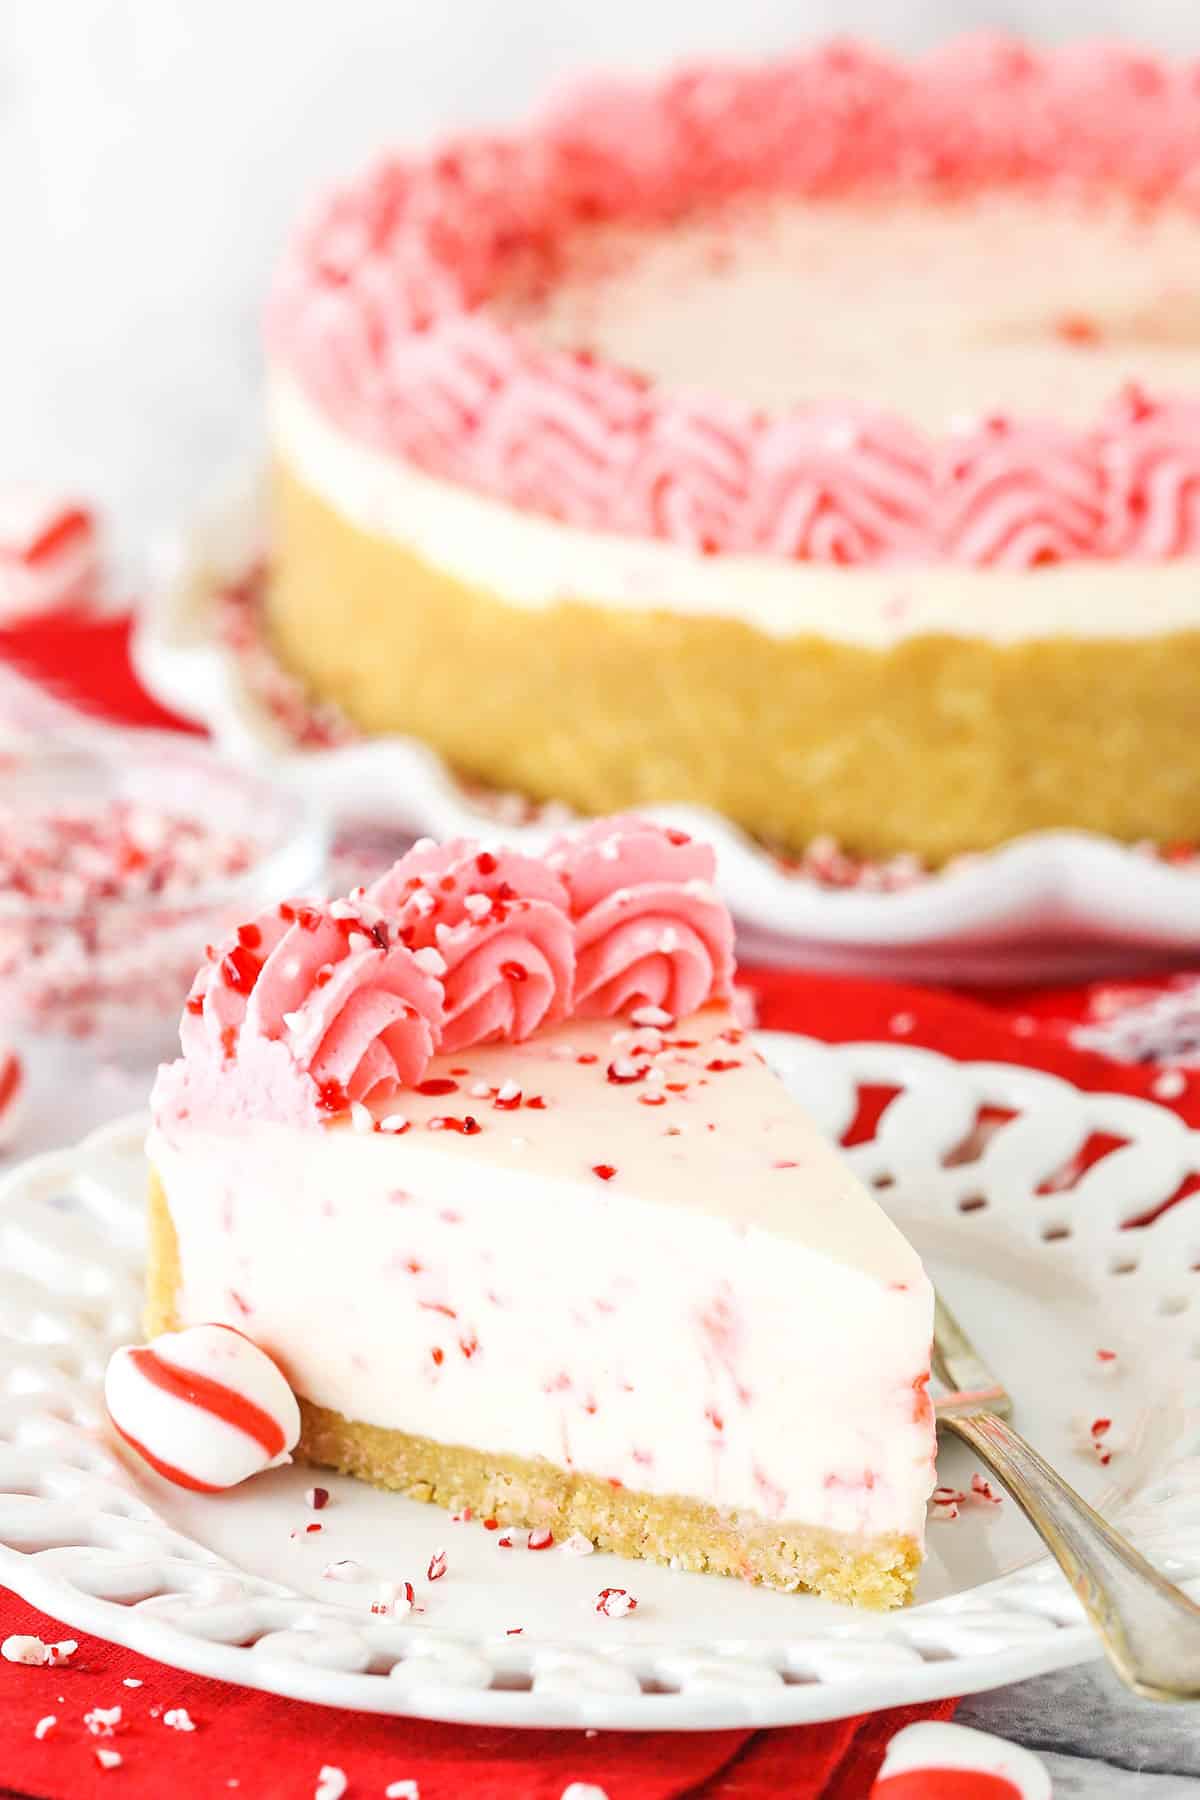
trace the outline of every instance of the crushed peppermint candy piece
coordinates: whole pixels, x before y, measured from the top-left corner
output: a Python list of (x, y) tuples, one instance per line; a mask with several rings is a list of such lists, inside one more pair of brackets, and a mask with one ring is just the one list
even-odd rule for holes
[(995, 1490), (983, 1475), (977, 1471), (971, 1477), (971, 1492), (973, 1496), (989, 1504), (998, 1505), (1002, 1504), (1003, 1496)]
[(385, 1800), (420, 1800), (419, 1784), (414, 1780), (408, 1778), (390, 1783), (384, 1790)]
[(352, 1126), (355, 1131), (361, 1133), (371, 1133), (374, 1129), (374, 1118), (368, 1107), (360, 1101), (352, 1101), (349, 1108)]
[(592, 1541), (580, 1531), (574, 1531), (563, 1542), (560, 1547), (563, 1552), (573, 1556), (586, 1556), (594, 1553), (595, 1547)]
[(314, 1793), (314, 1800), (341, 1800), (348, 1790), (348, 1780), (344, 1771), (339, 1766), (325, 1765), (320, 1768), (317, 1784)]
[(555, 1542), (553, 1534), (549, 1529), (541, 1528), (529, 1532), (527, 1540), (527, 1548), (532, 1551), (542, 1551), (553, 1547)]
[(122, 1680), (122, 1685), (128, 1688), (139, 1688), (144, 1684), (142, 1678), (126, 1677)]
[(451, 1522), (462, 1523), (470, 1522), (473, 1518), (473, 1509), (469, 1506), (465, 1506), (459, 1510), (451, 1512), (449, 1515)]
[(660, 1007), (648, 1005), (635, 1009), (631, 1015), (631, 1021), (634, 1026), (667, 1029), (673, 1026), (676, 1021), (669, 1012)]
[(322, 1579), (343, 1582), (354, 1582), (362, 1579), (365, 1573), (362, 1565), (353, 1559), (346, 1558), (330, 1562), (322, 1571)]
[(427, 1579), (431, 1583), (444, 1577), (447, 1573), (448, 1563), (447, 1552), (443, 1549), (438, 1549), (433, 1553), (427, 1568)]
[(6, 1638), (0, 1645), (0, 1656), (12, 1663), (34, 1666), (42, 1666), (50, 1662), (50, 1649), (39, 1637), (26, 1635), (13, 1635)]
[(594, 1602), (594, 1611), (599, 1615), (610, 1618), (620, 1618), (628, 1615), (638, 1607), (638, 1600), (626, 1590), (619, 1588), (605, 1588), (598, 1593)]
[(960, 1506), (965, 1502), (967, 1497), (965, 1492), (943, 1485), (935, 1488), (930, 1499), (931, 1517), (936, 1520), (946, 1522), (957, 1520)]
[(329, 1502), (330, 1496), (329, 1490), (320, 1486), (315, 1486), (305, 1491), (305, 1503), (311, 1510), (323, 1510)]
[(371, 1603), (370, 1610), (375, 1616), (390, 1617), (403, 1616), (410, 1612), (420, 1610), (415, 1605), (415, 1592), (412, 1582), (406, 1581), (401, 1583), (386, 1582), (381, 1585), (378, 1591), (376, 1599)]
[(100, 1767), (105, 1770), (111, 1770), (121, 1766), (123, 1761), (122, 1754), (110, 1748), (98, 1747), (94, 1751), (94, 1755)]
[(472, 893), (465, 896), (463, 902), (464, 909), (471, 919), (478, 921), (487, 917), (492, 910), (493, 903), (491, 897), (482, 893)]
[(302, 1527), (290, 1531), (290, 1538), (294, 1541), (300, 1541), (323, 1532), (324, 1526), (320, 1521), (310, 1521)]
[(36, 1722), (33, 1734), (38, 1741), (42, 1741), (56, 1728), (58, 1721), (56, 1715), (46, 1715)]
[(1114, 1429), (1111, 1417), (1103, 1416), (1089, 1419), (1085, 1416), (1077, 1416), (1071, 1420), (1072, 1436), (1077, 1449), (1094, 1457), (1102, 1467), (1107, 1467), (1113, 1457), (1124, 1445), (1123, 1435)]
[(515, 1548), (514, 1539), (511, 1533), (505, 1533), (497, 1538), (497, 1547), (505, 1549), (510, 1549)]
[(191, 1732), (196, 1729), (195, 1724), (185, 1707), (168, 1708), (162, 1715), (162, 1721), (165, 1726), (183, 1732)]
[(1116, 1362), (1117, 1358), (1117, 1353), (1111, 1349), (1101, 1348), (1095, 1352), (1097, 1362), (1104, 1366), (1110, 1365)]
[(101, 1737), (108, 1737), (113, 1735), (122, 1722), (122, 1707), (118, 1705), (107, 1709), (98, 1707), (92, 1709), (84, 1715), (84, 1725), (90, 1734)]

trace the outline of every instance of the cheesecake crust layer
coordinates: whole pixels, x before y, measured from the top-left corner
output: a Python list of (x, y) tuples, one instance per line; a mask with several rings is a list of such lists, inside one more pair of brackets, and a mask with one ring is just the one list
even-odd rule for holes
[[(729, 1575), (784, 1591), (813, 1591), (827, 1598), (881, 1611), (907, 1602), (922, 1558), (914, 1538), (889, 1533), (862, 1541), (811, 1526), (719, 1509), (692, 1499), (633, 1491), (591, 1475), (570, 1473), (543, 1459), (506, 1456), (443, 1443), (351, 1419), (299, 1397), (302, 1419), (298, 1456), (416, 1499), (520, 1528), (551, 1530), (558, 1541), (578, 1531), (603, 1550), (700, 1572)], [(160, 1180), (152, 1171), (149, 1188), (147, 1293), (144, 1323), (148, 1338), (178, 1327), (177, 1298), (181, 1276), (177, 1237)]]
[(275, 552), (267, 603), (268, 625), (279, 657), (321, 698), (336, 701), (364, 731), (414, 734), (468, 776), (595, 814), (653, 803), (688, 802), (714, 807), (765, 840), (795, 851), (825, 832), (866, 856), (914, 851), (936, 863), (1038, 829), (1074, 826), (1129, 840), (1179, 841), (1200, 836), (1200, 737), (1195, 730), (1200, 674), (1200, 629), (1113, 639), (1057, 636), (1008, 645), (943, 634), (914, 636), (882, 651), (811, 635), (779, 639), (737, 620), (608, 607), (584, 597), (529, 611), (439, 570), (396, 542), (353, 525), (281, 465), (274, 473)]

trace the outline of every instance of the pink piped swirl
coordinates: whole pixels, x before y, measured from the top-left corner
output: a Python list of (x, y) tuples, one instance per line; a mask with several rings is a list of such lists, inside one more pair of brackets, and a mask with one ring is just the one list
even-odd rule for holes
[(711, 847), (633, 816), (619, 816), (598, 822), (579, 835), (558, 841), (546, 860), (563, 873), (576, 932), (575, 1012), (582, 1017), (611, 1017), (639, 1004), (652, 1005), (679, 1018), (713, 999), (729, 997), (733, 976), (733, 929), (730, 916), (712, 886), (716, 863)]
[(382, 1100), (419, 1080), (441, 1036), (442, 992), (439, 982), (371, 909), (343, 901), (329, 905), (300, 902), (283, 904), (264, 912), (213, 953), (197, 975), (180, 1024), (185, 1063), (237, 1065), (255, 1057), (255, 1046), (282, 1045), (311, 1092), (312, 1105), (321, 1114), (337, 1113), (352, 1103)]
[(1164, 559), (1193, 552), (1200, 543), (1200, 401), (1158, 404), (1131, 386), (1114, 406), (1113, 429), (1102, 451), (1106, 488), (1104, 535), (1108, 555)]
[(1103, 514), (1101, 467), (1096, 442), (1052, 424), (1015, 424), (997, 415), (943, 446), (934, 488), (934, 533), (944, 559), (974, 565), (1028, 569), (1088, 555), (1097, 543)]
[(576, 954), (564, 882), (543, 862), (509, 851), (491, 852), (464, 838), (442, 845), (419, 843), (368, 890), (366, 900), (394, 925), (398, 939), (420, 955), (441, 958), (444, 1010), (441, 1043), (446, 1052), (496, 1040), (519, 1041), (567, 1016), (572, 1007)]

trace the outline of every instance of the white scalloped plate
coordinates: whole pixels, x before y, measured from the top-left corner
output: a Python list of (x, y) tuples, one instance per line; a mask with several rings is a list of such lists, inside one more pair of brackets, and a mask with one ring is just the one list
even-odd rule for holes
[[(1103, 837), (1068, 830), (1034, 834), (953, 867), (906, 890), (886, 893), (824, 887), (786, 870), (722, 816), (696, 808), (677, 806), (644, 809), (716, 844), (722, 890), (739, 921), (743, 957), (942, 981), (1073, 980), (1163, 963), (1200, 944), (1200, 861), (1177, 868)], [(258, 483), (242, 481), (198, 519), (185, 539), (171, 549), (141, 622), (133, 650), (141, 679), (164, 703), (205, 725), (234, 756), (275, 761), (328, 803), (334, 816), (366, 817), (437, 837), (496, 834), (498, 819), (427, 747), (406, 738), (381, 738), (334, 749), (297, 751), (247, 682), (240, 664), (213, 631), (214, 597), (261, 559), (265, 539)], [(505, 839), (540, 851), (549, 833), (548, 827), (504, 822)]]
[[(100, 1380), (110, 1347), (139, 1334), (143, 1125), (134, 1119), (16, 1169), (0, 1186), (0, 1581), (57, 1617), (179, 1667), (313, 1701), (486, 1725), (696, 1729), (805, 1722), (986, 1688), (1093, 1657), (1097, 1647), (1076, 1602), (1012, 1504), (967, 1503), (956, 1522), (933, 1522), (916, 1605), (887, 1618), (606, 1556), (500, 1549), (495, 1533), (337, 1477), (319, 1537), (293, 1541), (311, 1471), (283, 1469), (223, 1498), (186, 1495), (132, 1464), (104, 1422)], [(1200, 1199), (1179, 1203), (1148, 1228), (1121, 1228), (1165, 1201), (1200, 1158), (1200, 1139), (1164, 1108), (1118, 1096), (1084, 1094), (1049, 1076), (1005, 1065), (964, 1065), (895, 1044), (827, 1047), (799, 1038), (763, 1033), (763, 1049), (829, 1133), (844, 1133), (865, 1084), (898, 1089), (873, 1138), (847, 1153), (879, 1191), (1017, 1396), (1019, 1421), (1034, 1441), (1176, 1578), (1200, 1587)], [(426, 1611), (400, 1623), (372, 1618), (368, 1605), (379, 1580), (413, 1580)], [(1073, 1420), (1111, 1416), (1117, 1452), (1106, 1470), (1078, 1444)], [(1069, 1187), (1054, 1178), (1096, 1131), (1126, 1141)], [(603, 1586), (623, 1586), (640, 1599), (636, 1613), (618, 1621), (597, 1617), (590, 1602)], [(354, 1588), (322, 1580), (323, 1565), (342, 1556), (360, 1561), (371, 1577)], [(971, 1460), (953, 1444), (939, 1462), (943, 1480), (968, 1488)], [(984, 1141), (972, 1129), (984, 1104), (1019, 1115)], [(435, 1548), (447, 1548), (449, 1574), (431, 1585), (424, 1572)]]

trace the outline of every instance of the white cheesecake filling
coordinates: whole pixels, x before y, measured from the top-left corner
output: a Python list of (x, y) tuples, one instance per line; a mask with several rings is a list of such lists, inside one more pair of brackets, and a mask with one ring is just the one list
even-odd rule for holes
[(352, 526), (396, 544), (438, 571), (516, 607), (536, 612), (576, 600), (633, 612), (655, 612), (739, 621), (777, 639), (811, 635), (880, 651), (914, 638), (938, 633), (1006, 645), (1064, 636), (1094, 639), (1153, 637), (1165, 632), (1200, 628), (1200, 564), (1188, 558), (1158, 562), (1075, 560), (1031, 571), (936, 564), (908, 567), (843, 567), (743, 554), (702, 557), (672, 542), (580, 529), (517, 508), (423, 473), (400, 459), (357, 442), (331, 423), (285, 371), (275, 370), (270, 387), (270, 433), (274, 452), (283, 465)]
[(663, 229), (584, 227), (563, 247), (561, 272), (531, 296), (517, 290), (493, 309), (543, 343), (641, 371), (659, 387), (684, 395), (695, 392), (776, 414), (815, 402), (856, 403), (890, 413), (938, 436), (959, 420), (999, 412), (1087, 428), (1128, 382), (1162, 394), (1200, 389), (1200, 225), (1193, 210), (1175, 203), (1149, 208), (1115, 192), (1093, 196), (1054, 187), (1036, 192), (1007, 188), (934, 199), (901, 194), (745, 203)]
[[(655, 1058), (662, 1081), (608, 1082), (613, 1025), (575, 1021), (522, 1046), (499, 1046), (436, 1059), (429, 1074), (459, 1081), (451, 1095), (404, 1094), (405, 1134), (361, 1133), (345, 1124), (305, 1133), (262, 1121), (230, 1135), (181, 1120), (163, 1120), (149, 1143), (180, 1241), (180, 1322), (233, 1322), (276, 1358), (300, 1394), (349, 1418), (495, 1453), (539, 1458), (640, 1491), (689, 1497), (854, 1534), (921, 1533), (932, 1476), (932, 1434), (922, 1383), (927, 1371), (933, 1297), (915, 1254), (748, 1047), (716, 1036), (729, 1017), (718, 1010), (677, 1029), (687, 1046)], [(523, 1103), (506, 1111), (471, 1087), (519, 1086)], [(428, 1122), (470, 1114), (483, 1128), (469, 1137)]]

